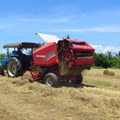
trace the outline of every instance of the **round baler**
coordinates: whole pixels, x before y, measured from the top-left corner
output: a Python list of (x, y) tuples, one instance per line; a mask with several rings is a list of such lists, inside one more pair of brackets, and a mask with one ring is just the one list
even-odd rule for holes
[(90, 69), (91, 66), (94, 62), (94, 49), (88, 44), (84, 41), (79, 40), (67, 39), (62, 39), (64, 40), (59, 40), (58, 43), (54, 42), (50, 42), (45, 44), (44, 45), (33, 52), (33, 64), (30, 68), (30, 70), (32, 77), (30, 80), (30, 82), (32, 82), (36, 80), (40, 80), (40, 81), (45, 83), (50, 86), (56, 86), (58, 85), (60, 81), (70, 81), (75, 84), (81, 84), (83, 79), (82, 74), (81, 74), (83, 70), (88, 69)]

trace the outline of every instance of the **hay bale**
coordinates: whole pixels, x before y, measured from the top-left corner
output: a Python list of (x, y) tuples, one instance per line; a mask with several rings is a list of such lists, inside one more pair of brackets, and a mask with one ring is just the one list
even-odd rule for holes
[(115, 73), (113, 71), (105, 70), (103, 71), (103, 75), (114, 76), (115, 76)]

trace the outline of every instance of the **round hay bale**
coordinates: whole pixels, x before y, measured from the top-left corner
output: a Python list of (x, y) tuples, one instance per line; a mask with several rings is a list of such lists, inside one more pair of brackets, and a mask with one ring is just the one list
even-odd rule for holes
[(109, 70), (105, 70), (104, 69), (103, 74), (106, 75), (110, 74), (110, 71)]
[(113, 71), (105, 70), (103, 71), (103, 75), (114, 76), (115, 74)]

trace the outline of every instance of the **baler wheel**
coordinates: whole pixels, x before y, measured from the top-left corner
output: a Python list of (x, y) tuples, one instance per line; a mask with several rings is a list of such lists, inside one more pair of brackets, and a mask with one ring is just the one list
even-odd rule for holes
[(35, 82), (36, 81), (32, 78), (30, 78), (29, 81), (31, 83)]
[(76, 76), (76, 79), (72, 81), (70, 81), (74, 84), (81, 84), (83, 81), (83, 77), (81, 73), (79, 76)]
[(0, 75), (4, 75), (4, 69), (1, 63), (0, 64)]
[(56, 87), (58, 84), (58, 80), (57, 76), (53, 73), (50, 73), (46, 74), (46, 75), (44, 79), (44, 81), (48, 86), (52, 87)]
[(19, 59), (15, 57), (14, 57), (10, 58), (10, 60), (8, 61), (7, 68), (7, 72), (9, 77), (14, 77), (12, 78), (22, 75), (22, 67), (21, 63)]

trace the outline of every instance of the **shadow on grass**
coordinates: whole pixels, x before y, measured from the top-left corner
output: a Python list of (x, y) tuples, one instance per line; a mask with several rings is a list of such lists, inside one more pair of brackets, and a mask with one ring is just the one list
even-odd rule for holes
[[(61, 82), (59, 82), (60, 83), (54, 86), (55, 88), (60, 88), (60, 87), (73, 87), (73, 88), (84, 88), (84, 87), (91, 87), (91, 88), (96, 87), (95, 85), (89, 85), (89, 84), (74, 84), (68, 81), (61, 81)], [(41, 82), (41, 81), (36, 81), (37, 82), (42, 84), (46, 84), (44, 82)], [(33, 82), (30, 82), (30, 83), (33, 83)], [(35, 82), (35, 81), (34, 81)]]
[(59, 86), (60, 87), (71, 87), (78, 88), (91, 87), (92, 88), (97, 86), (85, 84), (72, 84), (71, 82), (63, 81), (65, 82), (61, 82)]

